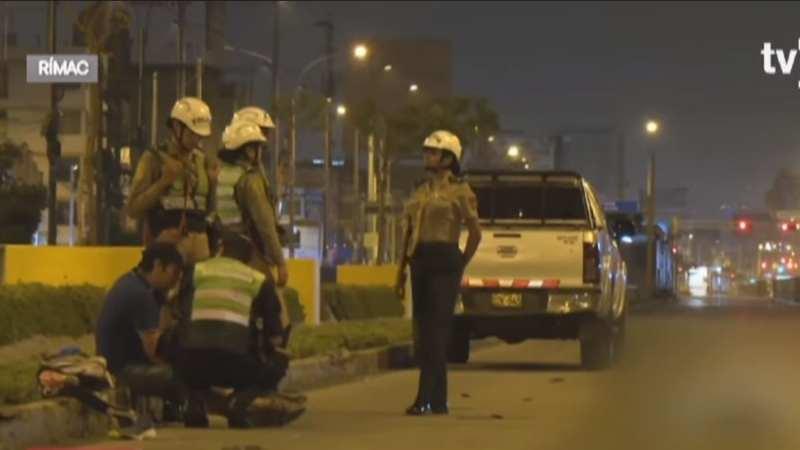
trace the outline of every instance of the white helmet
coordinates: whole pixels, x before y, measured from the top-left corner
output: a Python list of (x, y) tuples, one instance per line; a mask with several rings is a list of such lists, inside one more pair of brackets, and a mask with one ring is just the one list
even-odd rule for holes
[(459, 138), (454, 134), (445, 130), (437, 130), (427, 137), (424, 142), (423, 147), (450, 151), (455, 156), (456, 162), (460, 163), (462, 154), (462, 149)]
[(193, 97), (184, 97), (176, 101), (173, 107), (170, 115), (170, 119), (178, 120), (195, 133), (204, 137), (210, 136), (211, 132), (211, 114), (209, 106), (203, 100)]
[(264, 109), (254, 106), (250, 106), (241, 109), (234, 113), (232, 123), (241, 120), (248, 120), (255, 123), (260, 127), (265, 128), (276, 128), (269, 114)]
[(227, 150), (235, 150), (240, 148), (247, 143), (256, 142), (268, 142), (257, 123), (247, 120), (235, 121), (225, 128), (222, 137), (223, 146)]

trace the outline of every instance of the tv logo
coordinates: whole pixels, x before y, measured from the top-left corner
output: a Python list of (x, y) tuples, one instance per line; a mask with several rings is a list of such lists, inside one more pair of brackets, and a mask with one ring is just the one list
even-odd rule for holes
[(98, 83), (98, 55), (84, 54), (82, 55), (27, 55), (27, 82), (32, 83)]

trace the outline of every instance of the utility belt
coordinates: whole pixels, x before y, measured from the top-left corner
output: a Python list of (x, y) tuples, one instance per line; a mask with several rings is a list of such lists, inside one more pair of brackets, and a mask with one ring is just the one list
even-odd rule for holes
[(209, 225), (203, 212), (199, 210), (172, 210), (156, 209), (150, 213), (148, 219), (150, 231), (153, 236), (158, 236), (162, 231), (168, 229), (185, 227), (185, 232), (206, 233)]

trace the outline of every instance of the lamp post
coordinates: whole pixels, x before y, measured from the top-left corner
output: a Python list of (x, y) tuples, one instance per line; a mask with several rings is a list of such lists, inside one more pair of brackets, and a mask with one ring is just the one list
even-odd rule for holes
[[(646, 268), (644, 288), (646, 298), (652, 298), (655, 292), (655, 261), (656, 257), (655, 202), (655, 176), (656, 166), (655, 153), (652, 142), (648, 145), (650, 149), (646, 193), (646, 221), (647, 237)], [(648, 139), (652, 139), (656, 137), (660, 130), (660, 124), (654, 120), (648, 120), (645, 125), (645, 129)]]
[[(310, 71), (321, 64), (332, 59), (336, 54), (327, 54), (319, 57), (311, 61), (302, 69), (295, 85), (290, 101), (290, 160), (290, 171), (288, 192), (289, 196), (289, 228), (294, 234), (295, 219), (294, 202), (296, 179), (297, 113), (297, 98), (303, 87), (303, 82)], [(332, 99), (328, 98), (325, 110), (325, 155), (324, 166), (325, 174), (324, 189), (323, 236), (323, 253), (328, 240), (324, 238), (327, 233), (328, 211), (330, 184), (330, 149), (331, 145), (328, 129), (331, 125), (329, 115)], [(353, 47), (353, 57), (358, 60), (365, 60), (369, 54), (369, 49), (366, 45), (360, 44)], [(339, 105), (343, 110), (339, 114), (340, 108), (337, 107), (337, 114), (346, 115), (346, 107)], [(290, 247), (290, 256), (294, 256), (294, 248)]]

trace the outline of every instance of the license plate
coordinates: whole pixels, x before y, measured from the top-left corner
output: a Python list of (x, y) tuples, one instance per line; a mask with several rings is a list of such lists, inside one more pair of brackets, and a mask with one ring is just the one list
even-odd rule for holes
[(506, 308), (522, 308), (522, 293), (493, 293), (491, 299), (493, 307)]

